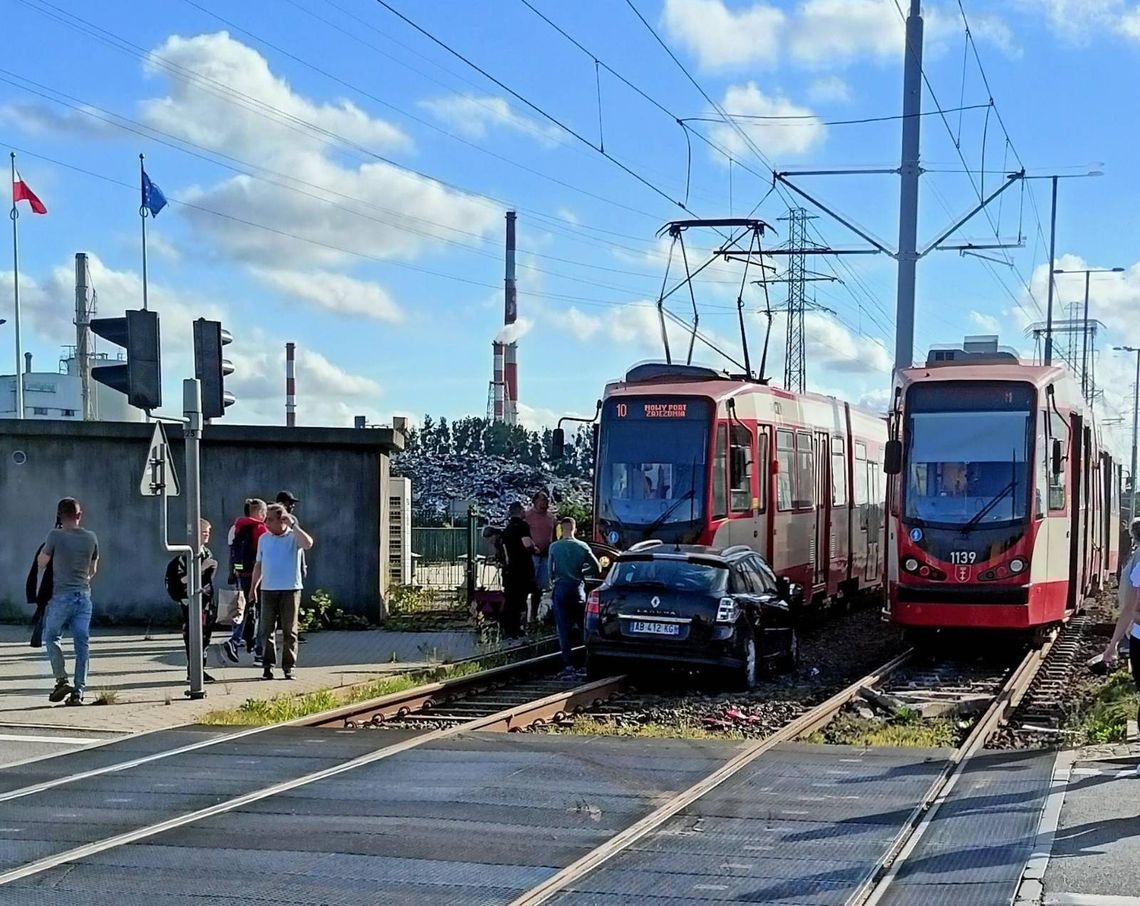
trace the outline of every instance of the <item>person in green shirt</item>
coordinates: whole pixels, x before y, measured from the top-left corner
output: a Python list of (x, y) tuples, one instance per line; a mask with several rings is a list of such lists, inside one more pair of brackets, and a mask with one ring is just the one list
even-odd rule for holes
[(594, 577), (601, 575), (600, 564), (587, 544), (575, 538), (576, 522), (571, 516), (560, 519), (561, 539), (550, 545), (549, 552), (549, 565), (552, 584), (552, 604), (564, 667), (560, 678), (569, 680), (578, 678), (572, 664), (571, 635), (573, 624), (581, 621), (586, 598), (584, 581), (587, 576)]

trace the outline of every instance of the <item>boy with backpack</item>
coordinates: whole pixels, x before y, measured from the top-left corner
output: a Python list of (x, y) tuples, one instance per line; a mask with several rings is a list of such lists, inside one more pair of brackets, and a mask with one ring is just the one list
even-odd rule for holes
[(244, 639), (246, 651), (254, 653), (254, 664), (260, 662), (262, 655), (262, 645), (260, 635), (257, 631), (257, 609), (250, 600), (252, 580), (259, 540), (267, 530), (265, 522), (267, 510), (266, 502), (258, 498), (252, 498), (245, 501), (245, 515), (237, 520), (231, 529), (229, 538), (230, 569), (229, 584), (240, 588), (247, 602), (243, 619), (234, 623), (231, 636), (222, 646), (223, 652), (231, 662), (238, 663), (240, 646)]
[[(202, 619), (203, 665), (206, 661), (205, 651), (210, 643), (212, 627), (217, 617), (217, 611), (213, 585), (217, 563), (207, 545), (212, 529), (209, 522), (202, 518), (200, 522), (200, 549), (198, 555), (201, 562), (202, 590)], [(165, 577), (166, 589), (171, 598), (180, 604), (182, 615), (182, 631), (187, 660), (187, 678), (189, 682), (189, 595), (187, 586), (188, 566), (186, 554), (175, 556), (168, 564)], [(203, 682), (214, 683), (214, 678), (204, 671)]]

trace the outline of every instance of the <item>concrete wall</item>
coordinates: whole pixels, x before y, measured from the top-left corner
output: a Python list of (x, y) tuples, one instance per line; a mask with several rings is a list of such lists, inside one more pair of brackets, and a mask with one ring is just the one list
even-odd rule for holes
[[(0, 612), (26, 612), (24, 585), (31, 558), (54, 521), (55, 505), (61, 496), (78, 497), (84, 509), (84, 525), (98, 534), (101, 550), (100, 569), (93, 588), (96, 614), (120, 619), (173, 618), (178, 612), (163, 588), (163, 574), (170, 555), (162, 547), (161, 500), (142, 497), (138, 490), (154, 425), (125, 423), (0, 420)], [(314, 536), (316, 544), (309, 556), (306, 596), (319, 587), (330, 592), (337, 607), (375, 619), (381, 615), (387, 575), (388, 454), (403, 447), (403, 435), (388, 429), (293, 428), (219, 424), (205, 426), (202, 445), (202, 510), (214, 527), (213, 550), (220, 563), (227, 560), (226, 534), (248, 496), (259, 496), (271, 502), (279, 490), (289, 490), (302, 500), (296, 511), (301, 525)], [(169, 538), (180, 543), (186, 538), (184, 497), (170, 499)], [(181, 424), (166, 425), (179, 480), (185, 487)]]

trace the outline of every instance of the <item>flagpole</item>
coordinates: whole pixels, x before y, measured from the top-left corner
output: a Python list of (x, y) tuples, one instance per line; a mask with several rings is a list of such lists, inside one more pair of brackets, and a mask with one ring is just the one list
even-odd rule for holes
[(16, 173), (15, 168), (15, 152), (10, 152), (11, 170), (11, 182), (13, 197), (10, 215), (13, 229), (13, 273), (14, 295), (14, 324), (16, 357), (15, 368), (15, 406), (17, 419), (24, 419), (23, 359), (20, 315), (18, 237), (17, 223), (19, 215), (16, 205), (15, 194)]
[[(148, 286), (147, 263), (146, 214), (145, 195), (139, 210), (141, 225), (142, 247), (142, 279), (143, 301), (143, 311), (148, 310)], [(140, 192), (143, 192), (144, 180), (144, 156), (141, 152), (139, 156), (140, 164)]]

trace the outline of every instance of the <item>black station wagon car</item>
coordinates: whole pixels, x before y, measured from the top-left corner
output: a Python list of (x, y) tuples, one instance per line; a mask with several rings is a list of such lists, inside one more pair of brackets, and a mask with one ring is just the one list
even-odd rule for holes
[(793, 668), (797, 662), (798, 650), (794, 611), (802, 594), (798, 587), (776, 577), (762, 557), (745, 545), (721, 549), (650, 541), (639, 544), (615, 556), (604, 583), (589, 594), (586, 611), (587, 670), (593, 676), (606, 675), (633, 666), (644, 666), (712, 668), (728, 673), (734, 686), (745, 689), (755, 687), (760, 673)]

